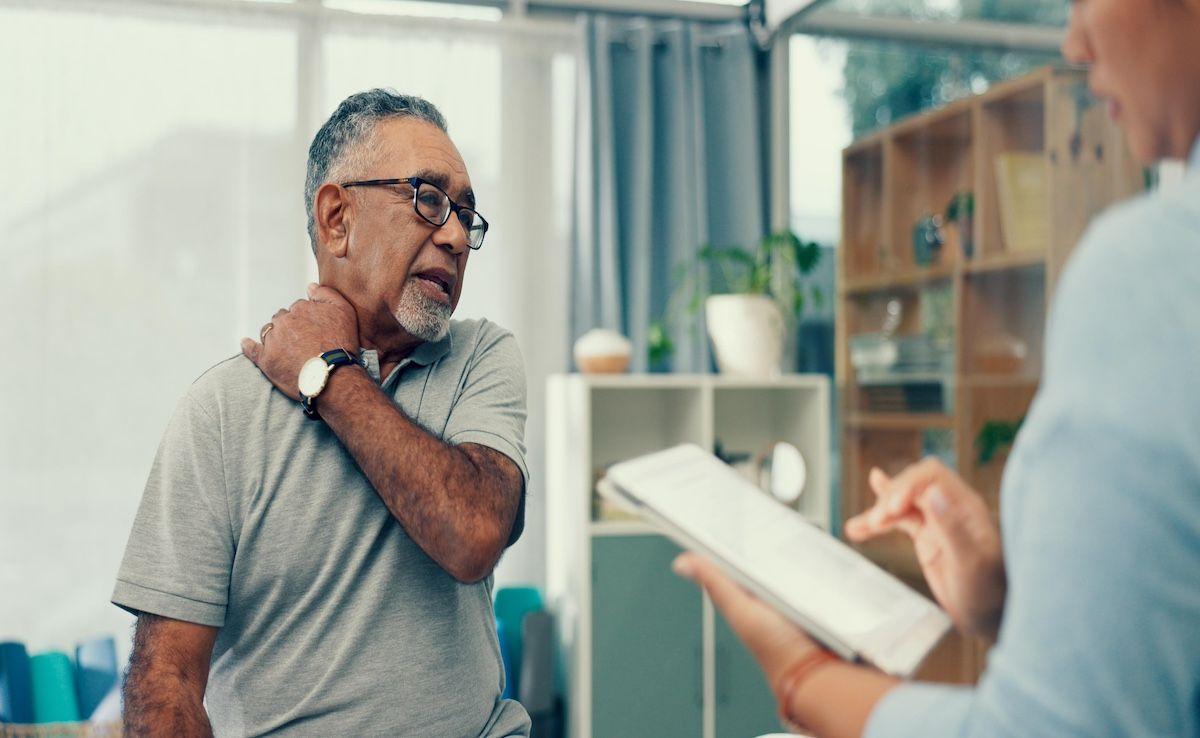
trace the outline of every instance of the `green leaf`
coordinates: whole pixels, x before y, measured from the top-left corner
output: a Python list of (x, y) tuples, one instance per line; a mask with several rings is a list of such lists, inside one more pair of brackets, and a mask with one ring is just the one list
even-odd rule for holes
[(978, 465), (986, 465), (1005, 448), (1013, 443), (1025, 418), (1023, 417), (1015, 422), (995, 421), (989, 421), (984, 424), (976, 438), (975, 443), (978, 453)]
[(795, 316), (800, 317), (804, 311), (805, 303), (805, 299), (803, 293), (800, 292), (796, 292), (793, 297), (793, 302), (792, 309)]
[(647, 334), (647, 359), (652, 366), (668, 360), (673, 353), (674, 346), (663, 321), (656, 321), (649, 326)]
[(795, 260), (800, 270), (801, 274), (810, 274), (820, 261), (821, 251), (819, 245), (814, 242), (802, 243), (797, 238), (795, 249)]

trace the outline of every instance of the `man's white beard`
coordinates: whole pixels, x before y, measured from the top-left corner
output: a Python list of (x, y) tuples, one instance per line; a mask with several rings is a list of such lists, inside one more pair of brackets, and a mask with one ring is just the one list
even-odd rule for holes
[(452, 310), (451, 306), (429, 298), (425, 295), (418, 277), (409, 277), (402, 292), (399, 305), (396, 309), (394, 315), (400, 327), (416, 338), (428, 342), (434, 342), (442, 339), (448, 330)]

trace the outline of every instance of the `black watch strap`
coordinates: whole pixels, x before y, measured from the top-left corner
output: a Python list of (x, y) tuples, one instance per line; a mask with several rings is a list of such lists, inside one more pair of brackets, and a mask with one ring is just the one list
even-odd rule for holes
[[(323, 352), (320, 356), (330, 367), (330, 375), (340, 366), (359, 364), (358, 358), (343, 348), (338, 348)], [(321, 418), (316, 409), (316, 397), (301, 395), (301, 403), (305, 416), (313, 421)]]

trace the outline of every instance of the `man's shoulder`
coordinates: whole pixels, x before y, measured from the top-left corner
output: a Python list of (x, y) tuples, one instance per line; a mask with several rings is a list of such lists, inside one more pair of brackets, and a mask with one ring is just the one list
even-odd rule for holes
[(216, 415), (221, 408), (232, 403), (241, 403), (268, 395), (272, 385), (253, 362), (239, 352), (215, 364), (204, 371), (195, 379), (186, 392), (187, 398), (211, 414)]
[(482, 339), (511, 336), (512, 332), (484, 317), (451, 320), (449, 329), (452, 340), (452, 344), (456, 350), (461, 345), (465, 348), (474, 346)]
[(450, 325), (451, 351), (465, 361), (470, 362), (490, 353), (494, 354), (498, 346), (511, 345), (515, 350), (516, 342), (513, 333), (487, 318), (469, 318), (460, 320), (452, 320)]
[(525, 371), (524, 360), (516, 339), (512, 332), (485, 318), (472, 318), (452, 321), (450, 329), (451, 340), (450, 361), (442, 363), (442, 371), (448, 370), (459, 376), (478, 374), (492, 374), (509, 377), (523, 384)]

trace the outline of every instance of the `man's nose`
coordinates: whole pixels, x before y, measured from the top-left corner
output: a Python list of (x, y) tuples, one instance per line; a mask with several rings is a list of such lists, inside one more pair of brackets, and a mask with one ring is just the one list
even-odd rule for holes
[(445, 248), (457, 256), (469, 248), (469, 236), (464, 226), (458, 218), (452, 214), (445, 223), (434, 232), (434, 243), (439, 246)]

